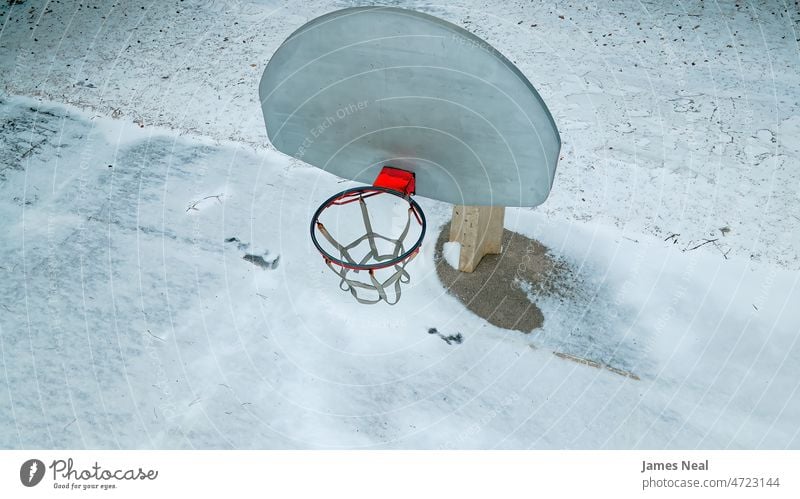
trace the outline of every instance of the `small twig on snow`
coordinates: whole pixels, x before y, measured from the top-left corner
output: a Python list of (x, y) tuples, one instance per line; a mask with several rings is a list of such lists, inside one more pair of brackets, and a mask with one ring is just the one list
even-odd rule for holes
[(35, 144), (29, 149), (24, 153), (21, 155), (21, 159), (25, 158), (37, 148), (47, 141), (47, 139), (42, 139), (41, 141)]
[(202, 202), (209, 199), (216, 199), (220, 204), (222, 203), (221, 198), (223, 195), (223, 193), (219, 193), (221, 194), (207, 196), (199, 200), (193, 202), (187, 207), (186, 212), (193, 210), (198, 211), (197, 205)]
[(166, 340), (158, 336), (153, 334), (149, 329), (147, 329), (147, 333), (151, 335), (153, 337), (163, 342), (166, 342)]
[(691, 251), (696, 249), (707, 244), (716, 242), (719, 239), (717, 238), (713, 239), (705, 239), (704, 242), (697, 245), (691, 248), (684, 250), (685, 251)]

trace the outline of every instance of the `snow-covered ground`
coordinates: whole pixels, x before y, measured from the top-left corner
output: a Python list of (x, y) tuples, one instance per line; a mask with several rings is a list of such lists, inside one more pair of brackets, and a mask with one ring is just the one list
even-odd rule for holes
[[(797, 6), (785, 4), (590, 2), (578, 5), (468, 2), (403, 4), (450, 20), (485, 38), (512, 59), (539, 89), (561, 129), (564, 148), (552, 196), (536, 210), (508, 209), (505, 226), (543, 242), (570, 271), (564, 296), (535, 295), (546, 325), (529, 335), (499, 329), (474, 316), (440, 286), (432, 258), (436, 229), (449, 219), (450, 206), (420, 198), (432, 229), (421, 254), (409, 268), (413, 279), (397, 306), (364, 307), (342, 292), (307, 238), (307, 223), (318, 203), (349, 184), (275, 152), (266, 143), (256, 84), (271, 53), (288, 34), (307, 20), (352, 2), (182, 2), (28, 2), (0, 6), (0, 225), (0, 355), (0, 447), (304, 448), (309, 447), (525, 448), (800, 447), (800, 172), (800, 90)], [(552, 355), (555, 350), (637, 375), (635, 379)], [(462, 343), (441, 341), (460, 332)]]

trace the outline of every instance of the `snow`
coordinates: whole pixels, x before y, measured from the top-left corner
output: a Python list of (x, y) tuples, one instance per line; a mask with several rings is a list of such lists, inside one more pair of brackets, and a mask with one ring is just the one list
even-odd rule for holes
[(454, 269), (458, 269), (460, 256), (461, 246), (459, 242), (445, 242), (442, 249), (442, 254), (446, 262)]
[[(489, 8), (474, 0), (461, 0), (442, 5), (414, 1), (401, 4), (447, 19), (481, 36), (516, 63), (541, 93), (562, 133), (562, 154), (551, 198), (537, 210), (563, 221), (593, 221), (659, 237), (680, 234), (679, 244), (687, 245), (727, 226), (731, 229), (723, 242), (726, 252), (799, 270), (800, 221), (791, 215), (799, 187), (792, 164), (796, 164), (800, 82), (797, 77), (796, 18), (771, 4), (691, 4), (683, 8), (660, 2), (646, 4), (633, 0), (570, 6), (553, 3), (497, 2)], [(396, 0), (385, 2), (310, 0), (300, 9), (290, 2), (212, 1), (120, 2), (98, 9), (73, 1), (54, 4), (29, 0), (23, 6), (1, 6), (0, 51), (10, 55), (0, 58), (1, 87), (9, 94), (38, 96), (88, 109), (95, 115), (116, 116), (122, 120), (265, 148), (266, 140), (256, 88), (269, 56), (292, 31), (312, 18), (335, 9), (360, 4), (399, 4)], [(766, 225), (787, 230), (762, 230)]]
[[(549, 201), (535, 209), (507, 209), (506, 227), (542, 241), (569, 272), (562, 296), (526, 288), (545, 315), (544, 327), (527, 335), (497, 328), (474, 316), (440, 286), (433, 263), (434, 234), (450, 217), (451, 206), (420, 198), (430, 229), (398, 305), (361, 306), (343, 291), (308, 239), (308, 222), (320, 201), (352, 185), (269, 149), (257, 100), (257, 82), (271, 53), (290, 32), (315, 16), (356, 2), (317, 0), (297, 6), (278, 2), (128, 2), (95, 8), (76, 2), (28, 2), (21, 6), (0, 4), (0, 218), (4, 234), (0, 245), (0, 448), (800, 448), (800, 310), (800, 211), (797, 169), (800, 158), (796, 15), (773, 6), (598, 2), (573, 7), (509, 2), (486, 7), (473, 1), (406, 4), (469, 28), (509, 56), (539, 89), (560, 127), (564, 148)], [(555, 351), (637, 375), (639, 380), (557, 357)], [(463, 342), (442, 341), (461, 333)]]

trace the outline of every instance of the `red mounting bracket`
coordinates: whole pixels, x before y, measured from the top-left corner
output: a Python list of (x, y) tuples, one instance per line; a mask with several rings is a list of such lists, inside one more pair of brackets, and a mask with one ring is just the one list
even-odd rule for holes
[(384, 166), (372, 185), (382, 187), (401, 192), (405, 195), (411, 195), (415, 194), (415, 173), (388, 166)]

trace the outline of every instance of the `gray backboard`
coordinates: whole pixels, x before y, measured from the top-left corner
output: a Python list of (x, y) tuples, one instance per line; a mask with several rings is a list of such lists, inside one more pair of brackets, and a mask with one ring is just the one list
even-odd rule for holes
[(415, 172), (417, 194), (459, 205), (532, 206), (543, 203), (551, 190), (561, 143), (553, 118), (538, 93), (522, 73), (492, 46), (464, 29), (430, 15), (398, 8), (368, 7), (339, 10), (314, 19), (293, 33), (275, 52), (263, 74), (259, 90), (268, 136), (276, 149), (336, 175), (371, 185), (383, 165), (389, 165)]

